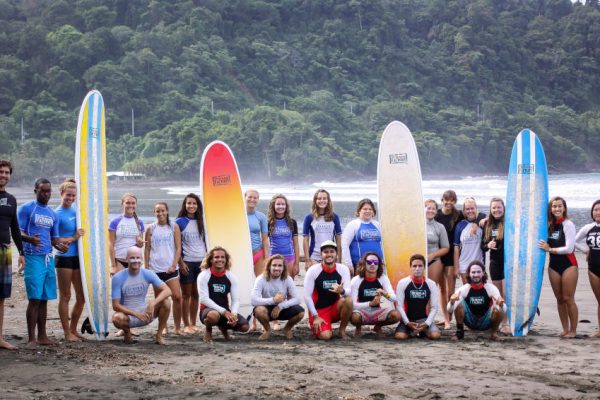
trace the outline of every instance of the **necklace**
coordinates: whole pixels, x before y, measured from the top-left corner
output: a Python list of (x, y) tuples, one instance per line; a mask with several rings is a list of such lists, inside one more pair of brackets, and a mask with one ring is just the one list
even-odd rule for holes
[(425, 279), (422, 280), (424, 281), (422, 281), (420, 286), (418, 288), (416, 285), (414, 280), (411, 280), (412, 282), (413, 287), (418, 290), (421, 290), (423, 286), (425, 283)]

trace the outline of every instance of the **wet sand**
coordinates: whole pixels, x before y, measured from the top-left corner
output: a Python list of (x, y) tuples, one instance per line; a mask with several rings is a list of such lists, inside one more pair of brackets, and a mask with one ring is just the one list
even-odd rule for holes
[[(200, 334), (189, 336), (167, 335), (168, 346), (158, 346), (152, 341), (157, 322), (140, 329), (141, 335), (132, 346), (111, 335), (105, 342), (88, 341), (74, 344), (61, 342), (60, 346), (26, 351), (25, 309), (27, 304), (22, 277), (14, 274), (13, 297), (6, 301), (4, 332), (10, 342), (21, 347), (16, 351), (0, 351), (0, 399), (72, 399), (96, 397), (106, 398), (147, 399), (194, 397), (226, 398), (369, 399), (415, 398), (426, 399), (453, 398), (535, 398), (550, 399), (569, 398), (594, 399), (600, 397), (600, 339), (590, 337), (598, 330), (597, 304), (589, 285), (586, 268), (581, 267), (576, 297), (580, 321), (578, 339), (558, 339), (560, 328), (555, 300), (546, 276), (540, 303), (541, 316), (536, 319), (533, 333), (525, 338), (503, 337), (501, 342), (490, 342), (488, 335), (467, 331), (465, 340), (457, 343), (450, 340), (454, 330), (444, 332), (439, 342), (415, 339), (402, 344), (391, 339), (392, 329), (387, 328), (388, 338), (378, 339), (368, 329), (362, 338), (346, 341), (336, 340), (326, 343), (313, 340), (305, 320), (296, 328), (294, 340), (286, 340), (281, 331), (275, 332), (269, 342), (258, 342), (259, 333), (237, 334), (231, 342), (225, 342), (219, 332), (215, 332), (215, 343), (203, 344)], [(63, 336), (57, 311), (58, 301), (50, 301), (48, 331), (50, 336), (62, 340)]]

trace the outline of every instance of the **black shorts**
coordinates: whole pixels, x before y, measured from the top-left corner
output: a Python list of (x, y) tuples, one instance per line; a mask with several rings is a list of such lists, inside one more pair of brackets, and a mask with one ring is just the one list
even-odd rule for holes
[(179, 272), (177, 269), (175, 272), (171, 273), (163, 272), (157, 273), (157, 276), (165, 283), (171, 280), (179, 277)]
[(55, 267), (58, 268), (63, 268), (75, 270), (79, 270), (80, 268), (79, 257), (77, 256), (58, 256), (58, 254), (55, 258)]
[[(227, 320), (222, 314), (217, 324), (220, 329), (226, 329), (226, 330), (230, 329), (235, 331), (239, 331), (244, 325), (248, 325), (248, 321), (243, 316), (238, 313), (237, 316), (237, 323), (233, 326), (228, 324)], [(201, 311), (199, 315), (201, 321), (205, 326), (205, 320), (207, 316), (210, 311), (217, 311), (213, 309), (206, 307)]]
[(440, 258), (445, 268), (446, 267), (453, 266), (454, 264), (454, 245), (450, 243), (449, 251), (448, 253)]
[[(281, 310), (277, 319), (278, 320), (289, 320), (296, 316), (304, 311), (303, 307), (299, 305), (294, 305)], [(258, 307), (263, 307), (267, 309), (270, 321), (276, 320), (271, 317), (271, 312), (276, 306), (272, 306), (258, 306), (254, 308), (253, 316)]]
[(490, 260), (489, 268), (490, 272), (490, 277), (492, 281), (498, 281), (503, 280), (505, 279), (504, 270), (504, 265), (496, 262), (492, 260)]
[(185, 262), (189, 269), (187, 276), (182, 273), (179, 274), (180, 282), (182, 284), (187, 284), (196, 283), (198, 277), (200, 273), (200, 268), (201, 262), (186, 262), (188, 261)]
[(600, 277), (600, 264), (588, 264), (588, 271), (592, 273), (598, 277), (599, 279)]

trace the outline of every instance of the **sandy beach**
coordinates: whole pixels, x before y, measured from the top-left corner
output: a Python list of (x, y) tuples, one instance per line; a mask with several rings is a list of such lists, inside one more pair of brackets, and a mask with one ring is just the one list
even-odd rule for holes
[[(546, 277), (540, 303), (541, 316), (536, 319), (533, 332), (526, 338), (502, 337), (501, 342), (491, 342), (487, 335), (467, 331), (465, 340), (457, 343), (450, 340), (454, 330), (445, 331), (439, 342), (415, 339), (401, 344), (389, 337), (379, 340), (369, 330), (362, 338), (346, 341), (336, 340), (326, 343), (313, 340), (305, 320), (295, 329), (296, 339), (286, 340), (281, 332), (275, 332), (269, 342), (258, 342), (258, 333), (237, 336), (227, 343), (218, 332), (214, 344), (203, 344), (200, 335), (186, 336), (167, 335), (168, 346), (155, 345), (152, 338), (158, 322), (139, 330), (142, 334), (134, 345), (125, 345), (122, 340), (111, 335), (107, 341), (97, 342), (92, 339), (74, 344), (62, 342), (58, 347), (40, 347), (36, 350), (25, 350), (26, 336), (25, 310), (27, 304), (22, 276), (14, 275), (12, 298), (6, 301), (4, 337), (21, 348), (16, 351), (0, 351), (1, 399), (73, 399), (99, 396), (104, 398), (155, 399), (170, 397), (252, 398), (369, 399), (415, 398), (428, 399), (451, 398), (487, 398), (594, 399), (600, 397), (600, 359), (597, 355), (600, 339), (590, 337), (597, 329), (596, 301), (590, 288), (586, 268), (582, 266), (576, 296), (579, 309), (579, 338), (571, 340), (557, 338), (560, 327), (553, 294)], [(51, 337), (64, 340), (57, 311), (58, 301), (50, 301), (48, 331)], [(296, 279), (298, 286), (303, 285), (301, 277)], [(586, 264), (580, 256), (580, 266)]]

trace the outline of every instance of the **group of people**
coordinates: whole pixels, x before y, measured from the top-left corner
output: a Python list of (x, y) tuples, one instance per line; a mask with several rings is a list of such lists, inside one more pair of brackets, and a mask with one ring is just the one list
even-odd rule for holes
[[(212, 341), (215, 325), (227, 338), (229, 329), (245, 332), (256, 328), (256, 320), (262, 327), (261, 340), (268, 339), (281, 321), (288, 321), (282, 330), (287, 338), (293, 337), (293, 328), (308, 312), (308, 322), (316, 338), (327, 340), (332, 337), (332, 323), (340, 321), (338, 336), (345, 338), (348, 323), (355, 325), (355, 336), (361, 336), (363, 325), (372, 325), (375, 332), (382, 335), (382, 326), (398, 323), (394, 338), (406, 339), (413, 335), (440, 338), (439, 325), (449, 330), (453, 314), (456, 321), (456, 340), (464, 337), (464, 325), (477, 330), (491, 330), (491, 337), (496, 338), (498, 331), (509, 332), (504, 301), (504, 202), (499, 198), (491, 199), (489, 216), (479, 213), (474, 197), (464, 199), (461, 211), (456, 208), (457, 196), (451, 189), (443, 194), (441, 209), (435, 200), (426, 200), (427, 254), (414, 254), (410, 261), (410, 276), (400, 281), (394, 289), (385, 272), (381, 233), (375, 204), (369, 199), (360, 200), (356, 210), (356, 217), (343, 228), (327, 190), (319, 189), (313, 197), (311, 212), (304, 218), (302, 229), (306, 271), (304, 279), (304, 309), (293, 279), (300, 273), (299, 230), (286, 197), (280, 193), (271, 198), (266, 215), (257, 210), (259, 195), (255, 189), (244, 194), (253, 254), (253, 266), (256, 280), (252, 294), (253, 315), (251, 327), (248, 316), (239, 314), (239, 291), (237, 279), (230, 269), (234, 262), (224, 247), (206, 248), (202, 201), (191, 192), (183, 200), (175, 221), (170, 220), (168, 203), (158, 202), (154, 207), (155, 221), (146, 226), (137, 215), (137, 197), (129, 192), (121, 197), (122, 214), (109, 222), (109, 241), (112, 284), (113, 323), (128, 343), (138, 334), (136, 329), (158, 318), (157, 342), (164, 344), (168, 320), (172, 312), (175, 334), (198, 333), (197, 318), (205, 325), (204, 341)], [(11, 237), (19, 253), (19, 263), (23, 268), (28, 301), (27, 313), (28, 347), (57, 344), (46, 335), (47, 302), (60, 294), (59, 313), (66, 341), (77, 341), (83, 339), (77, 328), (84, 304), (77, 245), (77, 239), (87, 233), (78, 228), (74, 204), (78, 187), (73, 179), (60, 184), (61, 204), (54, 210), (48, 206), (52, 190), (51, 183), (41, 177), (34, 184), (35, 199), (17, 208), (16, 200), (5, 189), (12, 173), (10, 161), (0, 161), (0, 348), (15, 348), (2, 337), (4, 300), (11, 295), (12, 272)], [(550, 254), (548, 275), (557, 300), (563, 337), (575, 337), (578, 317), (574, 296), (578, 275), (575, 247), (588, 254), (589, 278), (594, 294), (600, 303), (600, 200), (592, 204), (591, 221), (577, 233), (574, 224), (568, 219), (566, 201), (557, 196), (549, 201), (548, 238), (540, 238), (539, 246)], [(76, 295), (75, 304), (68, 312), (72, 287)], [(154, 298), (148, 302), (146, 298), (150, 286), (154, 287)], [(489, 254), (489, 284), (485, 264), (485, 255)], [(455, 281), (460, 277), (463, 285), (456, 290)], [(436, 321), (436, 315), (441, 308), (443, 319)]]

